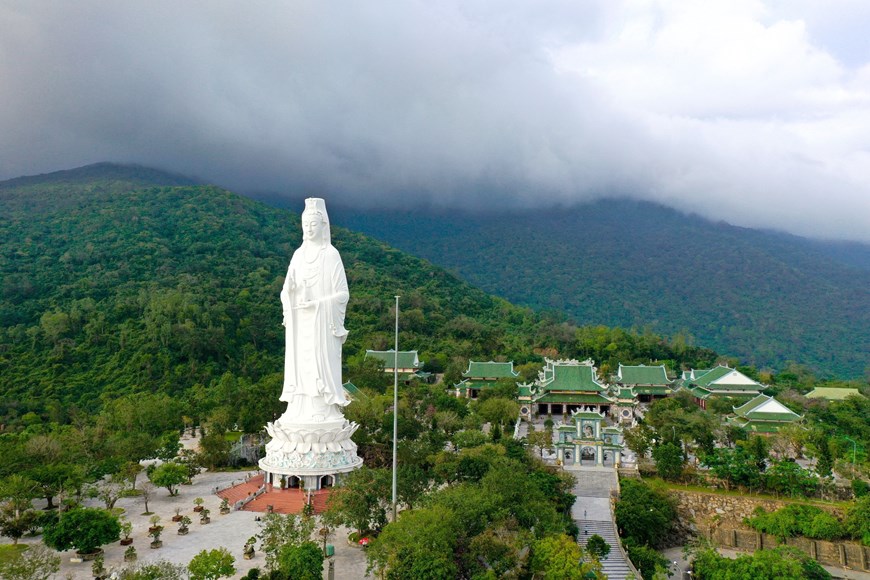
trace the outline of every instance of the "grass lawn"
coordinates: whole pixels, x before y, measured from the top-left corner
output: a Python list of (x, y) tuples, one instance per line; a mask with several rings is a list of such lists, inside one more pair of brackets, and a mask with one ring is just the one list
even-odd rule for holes
[(0, 544), (0, 562), (6, 562), (13, 558), (17, 555), (28, 549), (28, 546), (25, 544), (19, 544), (15, 545), (11, 544)]
[(224, 433), (224, 438), (228, 441), (232, 443), (238, 442), (243, 434), (241, 431), (229, 431)]

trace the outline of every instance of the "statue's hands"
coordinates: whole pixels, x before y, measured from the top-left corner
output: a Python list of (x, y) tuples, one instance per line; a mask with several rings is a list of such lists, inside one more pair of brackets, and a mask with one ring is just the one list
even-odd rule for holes
[(296, 307), (298, 309), (308, 309), (314, 306), (316, 302), (315, 301), (311, 301), (306, 300), (304, 301), (299, 301)]

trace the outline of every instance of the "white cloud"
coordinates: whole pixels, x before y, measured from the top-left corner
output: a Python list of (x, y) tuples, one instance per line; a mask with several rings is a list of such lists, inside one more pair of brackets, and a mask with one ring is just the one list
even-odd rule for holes
[(105, 160), (140, 162), (208, 178), (242, 190), (306, 191), (376, 203), (416, 198), (447, 204), (542, 204), (620, 195), (656, 200), (742, 225), (779, 228), (803, 234), (870, 241), (870, 44), (860, 23), (869, 10), (854, 0), (833, 0), (828, 11), (809, 1), (589, 1), (496, 2), (478, 1), (346, 3), (302, 2), (268, 3), (83, 0), (65, 7), (46, 0), (24, 0), (0, 8), (0, 179)]

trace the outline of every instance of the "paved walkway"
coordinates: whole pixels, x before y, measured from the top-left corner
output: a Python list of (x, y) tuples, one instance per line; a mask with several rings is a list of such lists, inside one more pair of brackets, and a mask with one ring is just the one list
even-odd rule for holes
[(566, 466), (565, 470), (575, 476), (577, 481), (573, 489), (576, 499), (572, 509), (572, 516), (579, 529), (579, 544), (585, 548), (588, 537), (596, 534), (602, 537), (611, 547), (611, 551), (602, 563), (602, 570), (609, 580), (623, 580), (632, 573), (630, 567), (619, 548), (616, 527), (611, 515), (610, 500), (612, 491), (617, 490), (617, 476), (615, 470), (610, 468)]
[[(169, 497), (166, 490), (161, 488), (149, 502), (149, 509), (161, 516), (160, 524), (166, 527), (161, 537), (164, 545), (158, 549), (149, 549), (150, 539), (147, 534), (149, 516), (141, 515), (145, 511), (142, 497), (120, 499), (115, 506), (125, 510), (125, 515), (133, 525), (133, 538), (139, 562), (164, 559), (185, 566), (200, 550), (226, 547), (235, 558), (236, 578), (245, 575), (249, 569), (256, 567), (265, 570), (265, 557), (258, 549), (253, 560), (243, 560), (244, 541), (261, 531), (256, 518), (262, 515), (248, 511), (234, 511), (226, 515), (219, 515), (220, 498), (214, 494), (215, 487), (222, 488), (243, 481), (247, 476), (247, 472), (205, 472), (196, 477), (193, 484), (180, 486), (179, 496)], [(365, 552), (360, 548), (348, 545), (346, 541), (349, 530), (340, 528), (327, 541), (335, 546), (335, 578), (355, 580), (367, 578)], [(75, 551), (61, 552), (61, 569), (57, 578), (92, 579), (91, 562), (70, 563)], [(116, 542), (104, 547), (106, 569), (111, 570), (124, 568), (123, 555), (126, 548)], [(177, 507), (193, 520), (188, 536), (177, 535), (177, 525), (171, 521)], [(204, 506), (210, 510), (211, 523), (203, 526), (193, 512), (193, 500), (198, 497), (204, 498)], [(38, 543), (42, 538), (24, 538), (21, 543)], [(86, 505), (103, 506), (88, 499)], [(326, 578), (327, 566), (324, 562), (324, 578)], [(139, 482), (146, 481), (145, 477), (140, 476)]]

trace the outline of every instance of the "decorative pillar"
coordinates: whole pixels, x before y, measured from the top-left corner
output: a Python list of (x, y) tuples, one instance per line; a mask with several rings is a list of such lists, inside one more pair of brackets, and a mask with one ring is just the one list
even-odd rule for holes
[(603, 450), (601, 445), (597, 444), (595, 448), (596, 450), (596, 462), (599, 467), (604, 465), (603, 464)]

